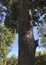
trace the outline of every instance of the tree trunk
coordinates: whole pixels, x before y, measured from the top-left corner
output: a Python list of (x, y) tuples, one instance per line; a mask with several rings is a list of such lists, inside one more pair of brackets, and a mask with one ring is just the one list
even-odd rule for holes
[(18, 30), (19, 38), (18, 42), (19, 44), (19, 48), (18, 53), (19, 51), (18, 58), (18, 65), (34, 65), (35, 57), (35, 53), (36, 45), (34, 44), (34, 40), (32, 26), (32, 13), (30, 8), (31, 8), (28, 0), (20, 0), (19, 3), (20, 3), (19, 6), (19, 11), (18, 24)]

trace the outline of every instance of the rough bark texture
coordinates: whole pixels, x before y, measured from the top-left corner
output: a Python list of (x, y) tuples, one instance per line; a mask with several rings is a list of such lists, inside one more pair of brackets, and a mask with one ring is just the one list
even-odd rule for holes
[(24, 39), (26, 38), (24, 37), (19, 36), (19, 56), (18, 65), (34, 65), (35, 57), (35, 53), (34, 46), (33, 39), (34, 38), (30, 39), (26, 37), (28, 39)]
[(19, 7), (19, 11), (18, 24), (18, 28), (19, 38), (18, 42), (19, 40), (19, 49), (18, 52), (19, 50), (18, 61), (18, 65), (34, 65), (35, 57), (35, 53), (36, 45), (34, 44), (34, 40), (32, 26), (32, 16), (29, 2), (28, 0), (20, 0), (19, 3), (20, 1)]

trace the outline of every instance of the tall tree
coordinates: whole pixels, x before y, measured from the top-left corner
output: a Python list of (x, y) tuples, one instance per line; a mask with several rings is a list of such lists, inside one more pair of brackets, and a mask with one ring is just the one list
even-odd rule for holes
[[(18, 5), (18, 12), (19, 12), (19, 15), (18, 15), (18, 34), (19, 34), (19, 50), (18, 51), (19, 52), (19, 56), (18, 57), (20, 58), (18, 59), (18, 65), (34, 65), (34, 61), (35, 61), (35, 50), (38, 44), (37, 43), (38, 43), (38, 41), (34, 41), (33, 30), (32, 30), (33, 25), (32, 25), (32, 15), (34, 15), (33, 19), (36, 21), (38, 21), (38, 19), (39, 17), (37, 17), (38, 15), (37, 16), (35, 16), (36, 15), (36, 12), (34, 13), (35, 10), (38, 10), (41, 13), (40, 15), (45, 13), (45, 10), (44, 10), (46, 8), (44, 7), (44, 9), (43, 9), (43, 5), (45, 5), (46, 4), (46, 1), (45, 0), (17, 0), (18, 1), (19, 5)], [(14, 5), (13, 8), (14, 10), (11, 11), (15, 11), (15, 9), (14, 9)], [(14, 14), (13, 12), (12, 14)], [(13, 17), (15, 19), (14, 16)], [(44, 13), (43, 12), (44, 11)], [(42, 9), (43, 9), (43, 10)], [(34, 15), (35, 14), (35, 15)]]
[[(18, 65), (34, 65), (34, 60), (35, 62), (34, 58), (35, 60), (35, 48), (36, 50), (35, 46), (33, 33), (32, 26), (32, 10), (31, 6), (32, 8), (31, 3), (29, 0), (19, 0), (20, 4), (19, 2), (19, 11), (18, 24), (19, 30), (18, 28), (19, 38), (19, 54), (18, 59), (19, 57), (18, 61)], [(36, 44), (37, 44), (37, 43), (36, 42)], [(36, 45), (36, 47), (37, 47), (37, 46)]]
[[(35, 42), (34, 39), (32, 27), (32, 17), (33, 9), (31, 8), (34, 8), (35, 9), (37, 5), (38, 7), (41, 2), (44, 3), (42, 1), (38, 1), (38, 0), (33, 3), (33, 0), (19, 0), (19, 8), (18, 6), (19, 11), (18, 22), (18, 27), (19, 41), (19, 51), (18, 49), (19, 53), (18, 59), (19, 57), (18, 61), (18, 65), (34, 65), (35, 57), (35, 50), (38, 44), (38, 41)], [(36, 18), (35, 17), (35, 19), (36, 19)], [(37, 20), (38, 20), (38, 19), (37, 18)]]

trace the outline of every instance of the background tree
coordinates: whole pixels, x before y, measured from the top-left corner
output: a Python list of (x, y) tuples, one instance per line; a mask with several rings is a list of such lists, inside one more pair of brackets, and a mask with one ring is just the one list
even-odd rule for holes
[(9, 52), (10, 52), (12, 47), (13, 41), (15, 38), (15, 33), (12, 33), (14, 32), (10, 29), (12, 28), (8, 28), (4, 26), (6, 25), (2, 25), (4, 21), (2, 21), (2, 19), (4, 15), (3, 16), (2, 11), (4, 13), (5, 12), (6, 14), (7, 10), (7, 7), (3, 6), (3, 2), (2, 4), (0, 4), (1, 5), (0, 8), (0, 57), (1, 65), (6, 65), (7, 60), (7, 56)]
[(12, 57), (8, 58), (7, 63), (7, 65), (18, 65), (18, 60), (16, 56), (14, 55), (15, 56), (10, 56)]
[[(46, 51), (43, 52), (43, 53), (39, 51), (40, 52), (36, 52), (36, 58), (35, 65), (41, 65), (41, 64), (45, 65), (46, 63), (46, 53), (45, 55)], [(45, 52), (45, 53), (44, 54), (44, 52)]]
[[(3, 65), (6, 65), (7, 57), (8, 53), (11, 51), (11, 47), (13, 43), (13, 41), (15, 38), (15, 37), (11, 30), (7, 28), (4, 26), (0, 25), (0, 59), (2, 59), (2, 61)], [(9, 49), (10, 49), (10, 50), (9, 51)]]

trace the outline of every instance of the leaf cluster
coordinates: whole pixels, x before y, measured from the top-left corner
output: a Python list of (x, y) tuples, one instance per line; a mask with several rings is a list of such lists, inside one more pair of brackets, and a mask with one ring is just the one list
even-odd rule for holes
[(0, 25), (0, 59), (5, 58), (6, 58), (6, 57), (10, 51), (11, 49), (12, 43), (13, 45), (13, 41), (15, 38), (15, 34), (12, 33), (12, 31), (4, 26)]

